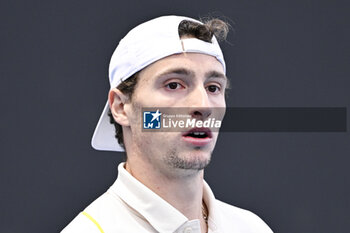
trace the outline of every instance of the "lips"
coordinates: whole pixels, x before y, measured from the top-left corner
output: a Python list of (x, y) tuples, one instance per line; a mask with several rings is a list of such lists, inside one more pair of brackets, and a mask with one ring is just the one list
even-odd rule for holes
[(195, 146), (204, 146), (208, 144), (212, 141), (212, 133), (210, 129), (208, 128), (193, 128), (182, 134), (182, 139), (186, 142)]

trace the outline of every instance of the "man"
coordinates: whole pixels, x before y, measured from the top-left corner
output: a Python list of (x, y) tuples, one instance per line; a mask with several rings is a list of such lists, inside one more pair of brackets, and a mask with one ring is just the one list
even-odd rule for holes
[[(92, 139), (92, 146), (99, 150), (126, 151), (127, 161), (118, 165), (118, 178), (108, 191), (97, 199), (73, 220), (63, 231), (64, 233), (77, 232), (91, 233), (106, 232), (159, 232), (163, 233), (178, 232), (242, 232), (247, 233), (272, 232), (268, 226), (258, 217), (252, 213), (216, 200), (210, 188), (203, 179), (203, 170), (208, 164), (219, 133), (207, 127), (193, 127), (184, 132), (144, 132), (140, 118), (144, 107), (162, 108), (167, 107), (185, 108), (193, 119), (204, 121), (212, 115), (214, 108), (225, 109), (225, 90), (228, 84), (225, 74), (225, 63), (217, 39), (225, 39), (228, 29), (227, 25), (221, 20), (213, 19), (204, 24), (191, 18), (175, 16), (163, 16), (144, 23), (131, 30), (120, 42), (111, 59), (109, 74), (111, 86), (107, 102)], [(112, 125), (108, 122), (108, 114)], [(118, 142), (114, 137), (115, 131)], [(154, 115), (155, 119), (160, 115)]]

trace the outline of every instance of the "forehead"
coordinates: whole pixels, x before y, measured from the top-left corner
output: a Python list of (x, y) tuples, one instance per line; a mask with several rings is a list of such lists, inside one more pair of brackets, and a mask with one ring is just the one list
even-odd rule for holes
[(153, 63), (145, 68), (140, 72), (140, 76), (143, 76), (147, 78), (151, 78), (166, 72), (170, 70), (183, 69), (188, 70), (197, 75), (202, 75), (202, 74), (215, 71), (215, 72), (220, 73), (225, 76), (223, 67), (221, 63), (213, 56), (199, 53), (182, 53), (180, 54), (174, 54), (159, 60)]

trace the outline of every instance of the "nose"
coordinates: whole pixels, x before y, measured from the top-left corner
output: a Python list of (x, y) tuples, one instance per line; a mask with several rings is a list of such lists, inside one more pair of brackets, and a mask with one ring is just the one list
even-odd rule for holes
[(212, 110), (210, 102), (207, 91), (206, 91), (205, 87), (197, 87), (197, 88), (193, 90), (192, 95), (189, 96), (190, 100), (190, 115), (194, 118), (198, 120), (204, 120), (208, 118), (212, 113)]

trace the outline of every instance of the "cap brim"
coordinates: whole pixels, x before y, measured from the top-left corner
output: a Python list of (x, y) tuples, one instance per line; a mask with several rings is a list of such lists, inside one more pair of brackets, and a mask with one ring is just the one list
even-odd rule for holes
[(91, 143), (92, 147), (97, 150), (110, 151), (124, 152), (125, 151), (119, 143), (115, 136), (115, 129), (114, 125), (110, 123), (110, 120), (108, 114), (109, 107), (108, 100), (100, 117), (94, 132)]

